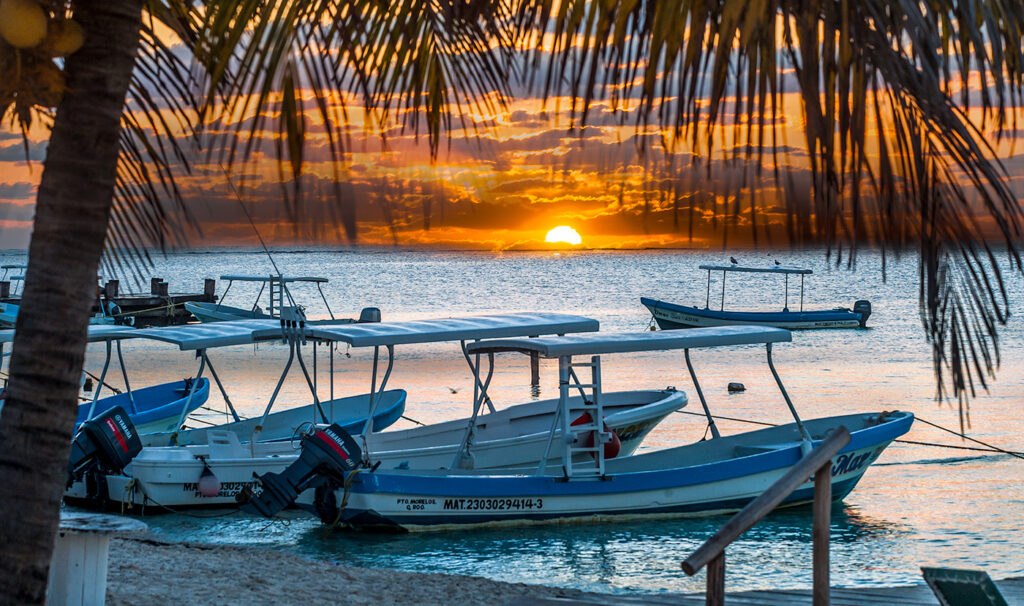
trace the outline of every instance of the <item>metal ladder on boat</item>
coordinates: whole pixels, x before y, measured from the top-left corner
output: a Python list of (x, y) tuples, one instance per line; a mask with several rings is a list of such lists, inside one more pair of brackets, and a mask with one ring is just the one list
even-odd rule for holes
[[(284, 296), (283, 291), (284, 285), (279, 276), (271, 276), (269, 282), (269, 295), (270, 303), (268, 313), (273, 317), (278, 317), (281, 313), (281, 311), (284, 306)], [(274, 314), (275, 307), (278, 311), (277, 315)]]
[[(573, 362), (571, 357), (560, 358), (559, 370), (560, 374), (560, 403), (563, 428), (563, 465), (567, 477), (604, 476), (604, 444), (612, 439), (611, 433), (606, 431), (603, 426), (603, 411), (601, 399), (601, 365), (599, 356), (592, 356), (589, 362)], [(582, 383), (575, 370), (579, 368), (590, 368), (590, 383)], [(581, 397), (575, 404), (569, 394), (573, 389), (578, 390)], [(589, 415), (589, 421), (579, 422), (584, 415)]]

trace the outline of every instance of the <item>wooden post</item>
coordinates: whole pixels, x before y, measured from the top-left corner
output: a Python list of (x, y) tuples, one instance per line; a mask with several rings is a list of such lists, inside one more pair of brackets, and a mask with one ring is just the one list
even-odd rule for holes
[(104, 291), (105, 298), (109, 300), (118, 297), (119, 287), (119, 280), (107, 280), (109, 281), (105, 284)]
[(710, 561), (707, 565), (707, 569), (706, 606), (723, 606), (725, 597), (725, 551), (723, 550), (720, 554)]
[(530, 355), (531, 381), (531, 387), (535, 387), (539, 386), (539, 354), (535, 352), (531, 352)]
[(813, 525), (813, 606), (830, 606), (830, 556), (829, 552), (831, 507), (832, 498), (831, 489), (831, 461), (827, 461), (816, 472), (814, 478)]
[(10, 297), (10, 281), (0, 281), (0, 298), (6, 298)]
[(216, 280), (207, 278), (204, 282), (204, 295), (211, 303), (214, 299), (216, 290)]
[(159, 285), (162, 281), (162, 279), (158, 277), (152, 277), (151, 280), (151, 294), (155, 295), (159, 295)]
[(164, 296), (164, 297), (168, 296), (168, 283), (161, 281), (157, 286), (157, 292), (152, 294), (156, 294), (160, 296)]

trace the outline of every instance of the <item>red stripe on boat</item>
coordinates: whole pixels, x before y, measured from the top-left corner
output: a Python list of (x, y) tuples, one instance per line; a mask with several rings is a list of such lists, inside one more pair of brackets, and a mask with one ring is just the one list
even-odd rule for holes
[(119, 429), (113, 422), (110, 418), (104, 420), (118, 441), (124, 452), (128, 454), (129, 450), (122, 433)]
[(337, 453), (341, 456), (343, 460), (348, 460), (349, 456), (347, 452), (344, 451), (338, 443), (329, 437), (326, 433), (321, 431), (316, 434), (319, 439), (327, 444)]

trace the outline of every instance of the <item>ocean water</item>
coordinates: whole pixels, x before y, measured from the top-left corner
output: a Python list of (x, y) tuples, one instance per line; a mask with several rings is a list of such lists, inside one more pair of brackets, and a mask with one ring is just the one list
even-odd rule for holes
[[(498, 253), (376, 250), (336, 251), (274, 251), (274, 259), (286, 275), (320, 275), (331, 279), (323, 290), (335, 315), (355, 316), (363, 306), (379, 306), (386, 321), (516, 311), (552, 311), (584, 314), (600, 320), (603, 330), (645, 330), (651, 322), (640, 295), (702, 306), (706, 297), (706, 275), (697, 265), (729, 261), (721, 251), (551, 252)], [(338, 532), (328, 535), (318, 521), (295, 513), (272, 523), (233, 512), (205, 511), (146, 517), (154, 533), (168, 539), (268, 547), (361, 566), (478, 575), (494, 579), (611, 592), (700, 591), (704, 574), (691, 578), (681, 573), (680, 562), (726, 521), (726, 517), (537, 526), (376, 536)], [(1024, 574), (1024, 460), (1005, 455), (932, 446), (892, 444), (843, 504), (835, 506), (832, 521), (832, 579), (838, 585), (921, 583), (920, 565), (983, 567), (996, 579)], [(956, 407), (936, 401), (930, 351), (919, 316), (916, 259), (888, 260), (888, 281), (883, 281), (879, 254), (862, 252), (855, 272), (828, 264), (823, 252), (732, 251), (742, 264), (769, 265), (774, 261), (813, 268), (804, 297), (807, 308), (852, 307), (854, 299), (869, 299), (874, 307), (868, 329), (794, 332), (792, 342), (775, 346), (776, 366), (803, 418), (900, 408), (944, 427), (958, 427)], [(807, 587), (811, 584), (811, 517), (809, 508), (775, 512), (728, 548), (728, 589)], [(1024, 279), (1012, 273), (1006, 278), (1013, 314), (1000, 332), (1001, 366), (996, 377), (971, 403), (969, 435), (1007, 449), (1024, 452)], [(693, 362), (714, 414), (783, 424), (790, 418), (758, 346), (692, 351)], [(400, 348), (389, 386), (409, 391), (408, 416), (426, 423), (467, 415), (471, 403), (472, 379), (455, 343)], [(284, 363), (286, 351), (277, 345), (232, 347), (210, 354), (237, 407), (250, 414), (261, 412)], [(202, 291), (202, 279), (227, 274), (270, 274), (267, 255), (256, 251), (202, 251), (157, 257), (154, 274), (168, 280), (172, 291)], [(691, 409), (700, 409), (680, 352), (605, 356), (602, 367), (606, 390), (675, 386), (691, 394)], [(169, 346), (126, 342), (124, 347), (134, 387), (193, 375), (197, 361)], [(729, 276), (725, 308), (780, 309), (784, 282), (777, 276)], [(535, 398), (524, 357), (500, 357), (491, 394), (498, 407)], [(336, 396), (367, 391), (372, 351), (339, 349), (334, 355)], [(656, 449), (700, 440), (705, 428), (699, 417), (674, 413), (651, 434), (642, 449)], [(959, 447), (973, 445), (919, 421), (905, 438)], [(292, 292), (311, 318), (329, 314), (314, 286), (296, 285)], [(283, 387), (282, 402), (308, 403), (308, 389), (295, 371)], [(235, 283), (226, 303), (247, 307), (258, 292), (258, 285)], [(557, 394), (556, 365), (542, 361), (540, 398)], [(332, 389), (323, 349), (317, 375), (321, 398)], [(103, 358), (98, 347), (89, 357), (88, 368), (97, 375)], [(713, 275), (710, 297), (715, 308), (721, 295), (721, 279)], [(745, 431), (752, 426), (721, 421), (722, 433)], [(729, 381), (742, 381), (748, 390), (731, 396), (725, 389)], [(790, 308), (798, 306), (799, 278), (790, 282)], [(212, 395), (209, 406), (221, 410), (219, 396)], [(7, 254), (0, 262), (18, 262), (18, 256)]]

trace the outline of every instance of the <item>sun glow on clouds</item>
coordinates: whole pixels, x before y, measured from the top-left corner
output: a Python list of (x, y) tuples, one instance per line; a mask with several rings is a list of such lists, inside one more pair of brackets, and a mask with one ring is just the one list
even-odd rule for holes
[(582, 238), (578, 232), (573, 228), (569, 226), (559, 226), (550, 230), (546, 236), (545, 241), (549, 243), (555, 243), (564, 242), (573, 245), (578, 245), (582, 243)]

